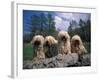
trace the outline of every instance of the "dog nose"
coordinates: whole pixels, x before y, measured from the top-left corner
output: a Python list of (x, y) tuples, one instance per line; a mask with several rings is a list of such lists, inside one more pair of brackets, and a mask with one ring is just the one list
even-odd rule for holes
[(61, 39), (65, 41), (66, 39), (66, 37), (64, 35)]
[(74, 46), (78, 46), (80, 44), (78, 40), (75, 40), (74, 45)]
[(50, 42), (46, 41), (46, 45), (49, 45), (49, 43)]
[(36, 45), (40, 45), (40, 41), (35, 41), (34, 45), (35, 44)]
[(65, 38), (65, 36), (61, 37), (64, 38)]

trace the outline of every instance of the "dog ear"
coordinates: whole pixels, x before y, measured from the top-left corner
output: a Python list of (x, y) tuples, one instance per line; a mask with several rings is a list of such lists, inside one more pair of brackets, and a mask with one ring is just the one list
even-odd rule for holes
[(86, 49), (82, 44), (81, 49), (82, 53), (87, 53), (87, 50)]
[(55, 40), (55, 44), (58, 44), (58, 42), (59, 41)]

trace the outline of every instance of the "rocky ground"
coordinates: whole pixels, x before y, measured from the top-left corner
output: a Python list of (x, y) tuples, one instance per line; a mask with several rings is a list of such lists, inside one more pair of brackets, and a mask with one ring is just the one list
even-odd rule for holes
[(90, 54), (84, 54), (80, 59), (79, 61), (79, 56), (75, 53), (71, 53), (73, 54), (62, 55), (60, 54), (54, 57), (50, 58), (42, 59), (41, 60), (37, 59), (39, 60), (35, 59), (31, 61), (32, 60), (27, 60), (23, 62), (23, 69), (35, 69), (46, 68), (50, 68), (65, 67), (71, 67), (86, 66), (90, 66), (91, 64), (91, 60), (90, 62), (91, 59)]

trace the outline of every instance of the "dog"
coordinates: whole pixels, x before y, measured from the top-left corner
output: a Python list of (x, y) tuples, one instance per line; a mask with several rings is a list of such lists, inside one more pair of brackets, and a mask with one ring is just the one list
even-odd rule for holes
[(50, 58), (56, 56), (58, 53), (58, 49), (57, 51), (58, 48), (57, 47), (58, 41), (52, 36), (46, 36), (45, 39), (45, 54), (47, 58)]
[(82, 41), (79, 35), (74, 35), (71, 40), (71, 49), (72, 53), (78, 53), (80, 55), (84, 53), (87, 53), (87, 51), (84, 46)]
[(70, 37), (69, 34), (65, 31), (60, 31), (58, 34), (58, 54), (70, 54), (71, 52)]
[(83, 44), (83, 43), (79, 35), (74, 35), (71, 40), (71, 52), (73, 53), (77, 53), (79, 56), (79, 61), (81, 59), (83, 54), (86, 53), (87, 53), (87, 51)]
[(31, 42), (33, 46), (34, 49), (33, 54), (37, 56), (35, 57), (38, 59), (45, 59), (45, 55), (43, 46), (44, 44), (44, 37), (41, 35), (37, 35), (35, 36), (34, 36)]

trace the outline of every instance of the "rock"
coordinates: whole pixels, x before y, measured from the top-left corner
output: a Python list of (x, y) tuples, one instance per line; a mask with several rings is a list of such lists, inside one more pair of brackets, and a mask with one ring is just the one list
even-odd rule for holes
[(31, 61), (24, 61), (23, 65), (23, 69), (35, 69), (46, 68), (50, 68), (65, 67), (70, 67), (85, 66), (89, 66), (91, 62), (90, 59), (91, 61), (90, 57), (91, 59), (90, 54), (86, 54), (82, 56), (82, 61), (81, 62), (77, 60), (80, 58), (78, 58), (78, 54), (76, 53), (70, 53), (72, 54), (69, 54), (65, 55), (67, 54), (61, 55), (63, 54), (58, 54), (57, 56), (50, 58), (42, 59), (38, 60), (40, 59), (35, 59)]
[(85, 54), (82, 58), (82, 66), (90, 66), (91, 64), (91, 56), (87, 54)]
[(24, 61), (23, 65), (23, 69), (32, 69), (33, 68), (33, 64), (32, 61), (27, 60), (29, 61)]

